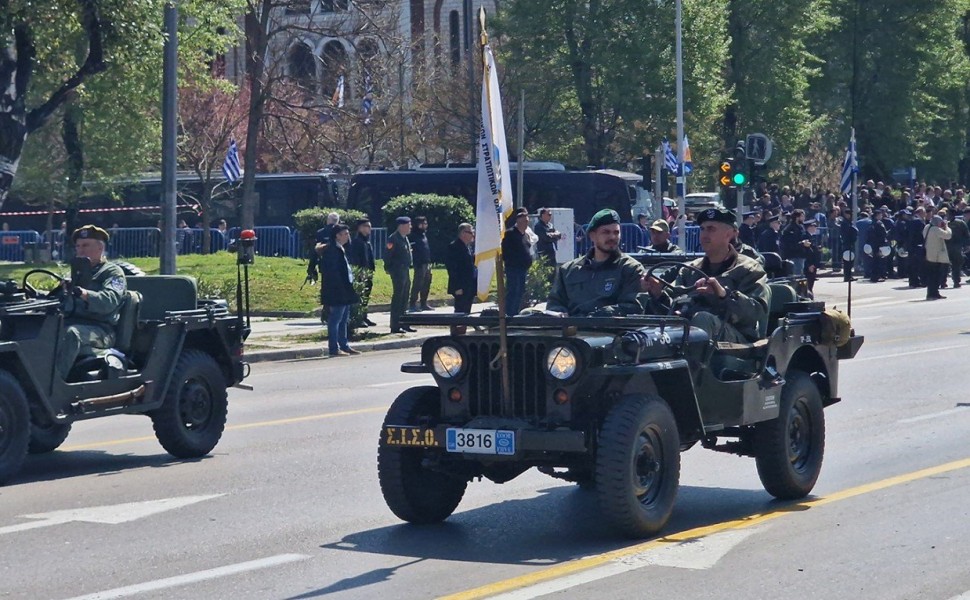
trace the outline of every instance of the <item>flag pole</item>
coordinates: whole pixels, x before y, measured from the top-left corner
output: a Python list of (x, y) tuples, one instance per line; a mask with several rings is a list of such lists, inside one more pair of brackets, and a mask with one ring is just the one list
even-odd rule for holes
[[(497, 215), (499, 231), (499, 244), (494, 258), (496, 271), (499, 319), (499, 352), (489, 365), (492, 370), (500, 369), (501, 387), (501, 404), (504, 414), (512, 414), (513, 410), (510, 388), (510, 379), (508, 359), (506, 300), (504, 266), (501, 243), (505, 227), (505, 215), (500, 210)], [(483, 64), (483, 103), (487, 102), (489, 110), (482, 115), (482, 129), (485, 130), (485, 118), (489, 119), (488, 132), (494, 132), (496, 128), (503, 128), (502, 140), (504, 138), (504, 122), (495, 123), (492, 118), (497, 107), (491, 107), (492, 100), (498, 96), (491, 88), (492, 79), (489, 70), (493, 65), (493, 61), (489, 60), (488, 37), (486, 26), (486, 15), (484, 7), (480, 7), (479, 15), (480, 25), (480, 45)], [(511, 198), (501, 198), (503, 185), (498, 185), (499, 205), (504, 207)], [(505, 155), (498, 157), (500, 161), (508, 161), (507, 148), (500, 148)], [(503, 170), (500, 164), (495, 167), (496, 176), (503, 177)], [(483, 143), (492, 142), (494, 133), (479, 141)], [(494, 158), (494, 151), (490, 148), (488, 152), (492, 152)]]

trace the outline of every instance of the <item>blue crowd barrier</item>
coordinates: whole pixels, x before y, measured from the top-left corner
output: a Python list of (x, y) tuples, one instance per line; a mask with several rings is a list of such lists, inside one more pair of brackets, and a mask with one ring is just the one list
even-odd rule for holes
[(42, 242), (41, 236), (36, 231), (28, 230), (21, 231), (4, 231), (0, 232), (0, 260), (16, 262), (20, 262), (25, 260), (25, 243), (37, 244)]

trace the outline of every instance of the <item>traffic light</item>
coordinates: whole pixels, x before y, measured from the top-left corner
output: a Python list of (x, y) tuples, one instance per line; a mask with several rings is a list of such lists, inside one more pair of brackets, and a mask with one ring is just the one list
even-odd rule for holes
[(733, 180), (734, 174), (734, 159), (725, 159), (720, 162), (718, 177), (721, 188), (729, 188), (734, 186)]
[(746, 156), (745, 141), (739, 141), (734, 151), (733, 169), (731, 178), (733, 187), (739, 188), (743, 188), (749, 183), (750, 177), (749, 164)]

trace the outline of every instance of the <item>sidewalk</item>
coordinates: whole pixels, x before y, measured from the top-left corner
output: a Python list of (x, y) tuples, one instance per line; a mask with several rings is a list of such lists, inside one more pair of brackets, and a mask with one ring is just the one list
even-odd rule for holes
[[(246, 342), (245, 359), (249, 363), (316, 358), (328, 357), (326, 338), (316, 343), (291, 338), (308, 334), (321, 333), (324, 327), (318, 317), (289, 318), (255, 317), (251, 319), (252, 331)], [(351, 342), (353, 348), (362, 352), (419, 347), (426, 338), (446, 333), (448, 329), (441, 327), (420, 327), (417, 333), (389, 334), (390, 326), (390, 312), (370, 312), (368, 317), (378, 325), (357, 331), (362, 332), (371, 332), (385, 335), (379, 340)], [(453, 306), (445, 305), (434, 309), (436, 313), (448, 314), (453, 313)], [(476, 305), (472, 310), (479, 310), (483, 305)], [(429, 311), (420, 314), (431, 314)]]

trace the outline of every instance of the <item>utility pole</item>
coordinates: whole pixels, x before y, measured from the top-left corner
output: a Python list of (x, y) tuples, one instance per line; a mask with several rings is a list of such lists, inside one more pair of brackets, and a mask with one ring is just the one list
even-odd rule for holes
[(164, 275), (176, 275), (176, 254), (175, 231), (176, 220), (177, 120), (177, 26), (178, 12), (173, 0), (165, 5), (164, 14), (164, 23), (166, 35), (163, 58), (162, 147), (162, 175), (161, 222), (160, 273)]
[(682, 36), (682, 0), (676, 0), (675, 28), (676, 32), (676, 103), (678, 174), (676, 178), (678, 210), (677, 232), (678, 242), (682, 247), (686, 248), (686, 214), (684, 193), (685, 189), (683, 167), (685, 157), (684, 150), (684, 114)]

